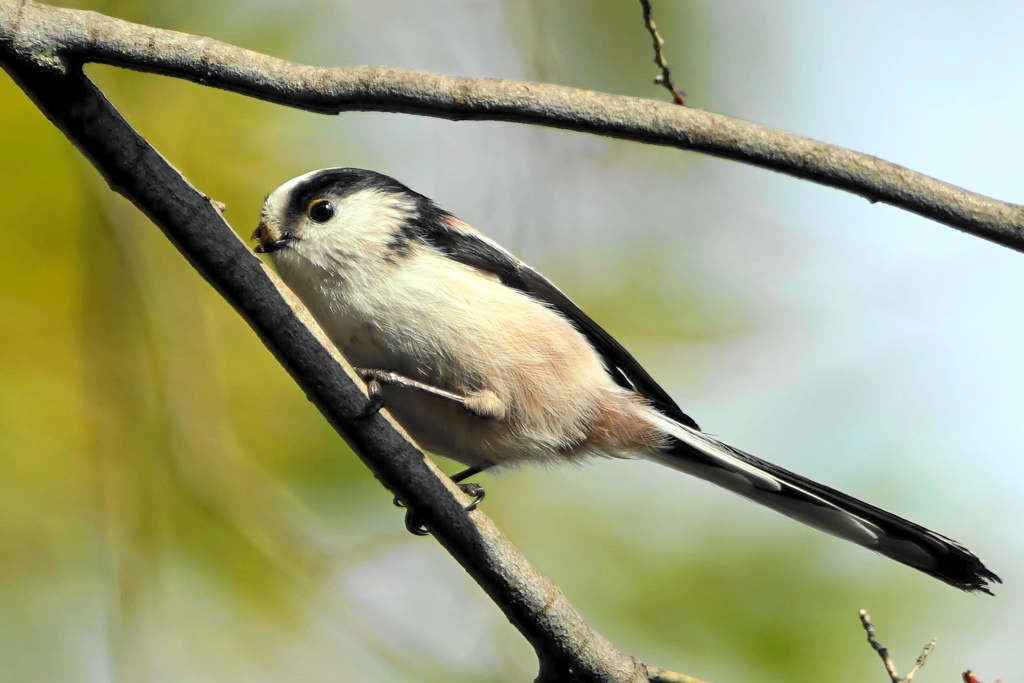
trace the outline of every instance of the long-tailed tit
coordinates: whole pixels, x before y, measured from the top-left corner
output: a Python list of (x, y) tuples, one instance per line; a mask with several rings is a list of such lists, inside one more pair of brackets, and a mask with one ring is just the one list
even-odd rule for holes
[(962, 589), (989, 593), (988, 583), (1001, 580), (961, 544), (904, 519), (736, 449), (705, 434), (613, 337), (595, 323), (552, 283), (485, 236), (394, 179), (375, 172), (350, 167), (314, 171), (285, 183), (267, 197), (256, 234), (259, 253), (269, 253), (285, 283), (301, 298), (336, 345), (380, 393), (388, 410), (424, 449), (469, 465), (472, 471), (527, 461), (578, 461), (588, 457), (647, 458), (711, 482), (822, 531), (863, 546)]

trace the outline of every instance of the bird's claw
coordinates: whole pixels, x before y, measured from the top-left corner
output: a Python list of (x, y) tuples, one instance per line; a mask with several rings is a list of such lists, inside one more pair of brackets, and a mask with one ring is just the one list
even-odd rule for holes
[(425, 536), (429, 534), (429, 530), (424, 524), (421, 518), (413, 510), (407, 510), (405, 517), (405, 525), (408, 531), (414, 535), (419, 536)]
[[(467, 512), (471, 512), (477, 509), (481, 501), (485, 498), (486, 492), (482, 486), (474, 483), (460, 483), (458, 486), (462, 492), (474, 499), (462, 509)], [(429, 530), (425, 525), (419, 515), (411, 509), (407, 509), (405, 517), (405, 525), (408, 531), (413, 534), (419, 536), (424, 536), (429, 534)], [(408, 507), (396, 496), (393, 499), (393, 504), (397, 507), (404, 508)]]
[(467, 512), (470, 512), (476, 510), (480, 502), (484, 499), (486, 492), (482, 486), (474, 483), (460, 483), (458, 485), (462, 492), (473, 498), (472, 502), (463, 509)]

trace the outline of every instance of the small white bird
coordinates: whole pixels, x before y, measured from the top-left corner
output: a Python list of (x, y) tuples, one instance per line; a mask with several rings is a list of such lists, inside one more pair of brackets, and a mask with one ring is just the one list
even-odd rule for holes
[(282, 278), (303, 301), (329, 336), (383, 400), (385, 406), (423, 449), (470, 465), (470, 474), (495, 466), (532, 461), (574, 461), (593, 456), (650, 459), (706, 480), (820, 530), (858, 544), (968, 591), (990, 592), (987, 584), (1000, 581), (973, 553), (949, 538), (731, 447), (703, 433), (625, 349), (548, 280), (482, 234), (392, 178), (372, 171), (352, 168), (333, 168), (310, 172), (284, 184), (267, 197), (255, 237), (261, 242), (255, 251), (270, 254)]

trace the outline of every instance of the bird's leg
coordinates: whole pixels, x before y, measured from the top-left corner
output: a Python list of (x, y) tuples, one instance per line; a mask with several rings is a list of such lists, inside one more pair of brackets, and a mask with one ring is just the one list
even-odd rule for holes
[[(485, 496), (485, 490), (480, 485), (473, 483), (462, 483), (465, 479), (476, 475), (490, 468), (494, 464), (488, 463), (481, 466), (473, 466), (452, 476), (451, 480), (467, 495), (473, 497), (473, 501), (463, 509), (468, 512), (475, 510)], [(405, 522), (407, 530), (415, 535), (427, 535), (429, 531), (420, 518), (413, 510), (409, 509), (406, 513)], [(396, 496), (392, 503), (398, 507), (406, 507)]]
[[(397, 387), (417, 390), (450, 400), (462, 406), (466, 411), (479, 418), (502, 419), (506, 414), (504, 405), (494, 392), (486, 389), (469, 395), (455, 393), (405, 377), (393, 372), (370, 368), (354, 368), (360, 377), (366, 382), (370, 400), (359, 417), (364, 419), (378, 412), (385, 404), (381, 391), (382, 385), (386, 384)], [(461, 482), (487, 469), (492, 464), (481, 466), (475, 466), (454, 475), (452, 479), (466, 495), (472, 496), (473, 500), (464, 510), (474, 511), (487, 493), (479, 484)], [(411, 508), (406, 515), (406, 528), (415, 535), (425, 535), (429, 532)], [(406, 507), (396, 496), (392, 502), (399, 507)]]
[(470, 394), (459, 394), (411, 379), (393, 372), (369, 368), (354, 368), (367, 385), (370, 396), (370, 402), (361, 417), (369, 417), (376, 413), (385, 404), (381, 395), (381, 386), (385, 384), (402, 388), (417, 390), (452, 401), (460, 405), (470, 414), (483, 419), (503, 419), (507, 413), (503, 403), (493, 391), (486, 389)]

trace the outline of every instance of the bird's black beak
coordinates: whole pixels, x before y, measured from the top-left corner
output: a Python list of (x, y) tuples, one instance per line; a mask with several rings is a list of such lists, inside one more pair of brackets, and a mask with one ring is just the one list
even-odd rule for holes
[(288, 245), (293, 239), (289, 233), (279, 231), (266, 220), (261, 220), (257, 228), (250, 238), (261, 242), (254, 249), (255, 252), (261, 254), (274, 252)]
[(283, 238), (270, 242), (262, 242), (254, 248), (254, 252), (260, 254), (271, 253), (288, 245), (292, 240), (288, 237), (281, 237)]

